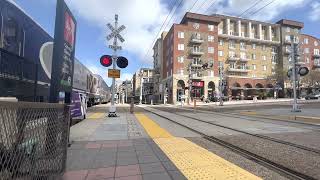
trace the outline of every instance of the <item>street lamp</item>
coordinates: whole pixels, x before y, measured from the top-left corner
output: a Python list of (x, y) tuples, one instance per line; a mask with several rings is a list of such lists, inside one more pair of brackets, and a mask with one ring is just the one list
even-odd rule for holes
[(142, 72), (141, 70), (139, 74), (140, 78), (140, 93), (139, 104), (142, 104), (142, 94), (143, 86), (142, 88), (143, 84), (143, 69)]

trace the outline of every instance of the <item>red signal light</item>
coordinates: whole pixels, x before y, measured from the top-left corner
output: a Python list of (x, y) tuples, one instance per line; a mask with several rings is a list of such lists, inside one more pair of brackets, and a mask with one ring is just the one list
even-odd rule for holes
[(105, 67), (110, 67), (108, 66), (112, 65), (112, 57), (109, 55), (103, 55), (102, 57), (101, 55), (100, 61), (101, 65)]

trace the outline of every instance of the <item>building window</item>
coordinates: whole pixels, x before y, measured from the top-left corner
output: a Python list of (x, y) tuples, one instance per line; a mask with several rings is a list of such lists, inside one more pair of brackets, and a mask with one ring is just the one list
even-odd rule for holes
[(201, 58), (195, 57), (193, 59), (193, 64), (196, 65), (201, 65), (202, 63), (200, 59)]
[(213, 66), (214, 64), (214, 62), (212, 58), (209, 58), (208, 60), (208, 64), (209, 66)]
[(235, 47), (235, 42), (232, 40), (230, 40), (229, 43), (229, 48), (234, 49)]
[(291, 42), (291, 37), (288, 35), (285, 36), (285, 41), (290, 42)]
[(277, 62), (276, 56), (274, 55), (271, 56), (272, 63), (276, 64)]
[(210, 54), (214, 53), (214, 47), (208, 47), (208, 53), (212, 53)]
[(308, 38), (304, 38), (304, 44), (308, 44)]
[(314, 41), (314, 46), (318, 46), (318, 41)]
[(209, 43), (210, 42), (214, 42), (214, 36), (209, 35), (208, 38)]
[(240, 58), (242, 59), (246, 59), (246, 53), (244, 52), (240, 52)]
[(319, 50), (320, 49), (314, 49), (314, 55), (320, 55)]
[(251, 77), (256, 78), (256, 75), (254, 74), (251, 75), (253, 76)]
[(218, 54), (221, 58), (223, 55), (223, 51), (219, 50), (218, 53)]
[(231, 69), (235, 69), (235, 63), (234, 62), (230, 62), (229, 66)]
[(178, 38), (184, 38), (184, 32), (180, 32), (179, 30), (178, 34)]
[(214, 25), (208, 25), (208, 31), (214, 31)]
[(305, 61), (307, 62), (305, 63), (310, 63), (310, 59), (307, 57)]
[(256, 70), (256, 64), (253, 64), (252, 67), (253, 70)]
[(247, 65), (244, 63), (243, 62), (240, 66), (240, 69), (246, 70), (247, 69)]
[(304, 53), (309, 53), (309, 48), (305, 48), (304, 51)]
[(277, 47), (275, 47), (273, 46), (271, 50), (272, 53), (277, 53)]
[(266, 50), (266, 46), (264, 44), (262, 47), (262, 50)]
[(179, 70), (178, 74), (183, 75), (184, 75), (184, 69), (183, 68), (179, 69)]
[(200, 46), (193, 46), (193, 51), (196, 52), (202, 52), (200, 50)]
[(211, 69), (208, 73), (208, 74), (210, 77), (214, 77), (214, 71), (212, 70)]
[(218, 61), (218, 67), (223, 67), (223, 63), (224, 64), (222, 61)]
[(256, 44), (252, 44), (252, 49), (256, 49)]
[(184, 57), (183, 56), (179, 56), (178, 58), (178, 62), (181, 63), (185, 62), (184, 61)]
[(183, 51), (184, 49), (184, 44), (178, 44), (178, 50), (179, 50)]
[(255, 60), (256, 58), (256, 54), (252, 54), (252, 59)]
[(267, 66), (265, 65), (261, 66), (263, 67), (263, 71), (266, 71), (267, 70)]
[(246, 44), (244, 42), (240, 42), (240, 48), (241, 50), (245, 50), (246, 48)]
[(286, 32), (290, 32), (290, 27), (286, 27)]
[(266, 60), (266, 56), (264, 55), (262, 55), (262, 60)]
[(223, 46), (224, 42), (221, 38), (219, 41), (219, 45), (222, 46)]

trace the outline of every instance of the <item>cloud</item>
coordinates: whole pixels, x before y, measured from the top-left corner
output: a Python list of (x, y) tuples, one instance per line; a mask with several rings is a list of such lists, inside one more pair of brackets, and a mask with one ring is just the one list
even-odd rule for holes
[(309, 14), (309, 19), (313, 21), (319, 21), (320, 19), (320, 2), (315, 2), (311, 4), (311, 12)]
[[(273, 20), (279, 16), (280, 14), (285, 12), (295, 10), (293, 9), (302, 7), (307, 4), (311, 0), (264, 0), (266, 1), (261, 1), (245, 13), (242, 17), (258, 20), (264, 21), (268, 21)], [(219, 3), (211, 9), (211, 13), (213, 12), (217, 13), (228, 14), (236, 16), (240, 15), (250, 7), (254, 5), (257, 1), (255, 0), (229, 0), (225, 1), (219, 1)]]
[[(122, 34), (126, 40), (122, 45), (125, 51), (139, 59), (141, 63), (148, 66), (152, 65), (152, 43), (159, 30), (159, 29), (173, 6), (174, 1), (154, 0), (119, 0), (115, 1), (97, 0), (66, 0), (73, 12), (89, 22), (90, 24), (101, 28), (101, 34), (107, 35), (111, 31), (107, 31), (106, 25), (109, 21), (111, 24), (114, 20), (114, 14), (119, 14), (119, 24), (127, 27)], [(171, 20), (166, 28), (167, 31), (172, 25), (172, 23), (179, 23), (186, 11), (209, 14), (218, 13), (233, 15), (238, 15), (252, 5), (256, 0), (189, 0), (183, 2), (181, 7), (177, 8), (172, 18), (167, 18)], [(302, 6), (312, 0), (276, 0), (254, 15), (249, 15), (274, 0), (265, 0), (260, 3), (249, 11), (244, 17), (259, 20), (267, 21), (272, 20), (282, 13)], [(313, 19), (320, 16), (314, 15)], [(146, 54), (149, 49), (149, 54)], [(318, 6), (317, 4), (313, 6)]]

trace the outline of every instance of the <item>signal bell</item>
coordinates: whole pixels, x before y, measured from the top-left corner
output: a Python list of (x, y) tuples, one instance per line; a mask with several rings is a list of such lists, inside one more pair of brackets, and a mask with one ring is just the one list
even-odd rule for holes
[(101, 65), (105, 67), (108, 67), (112, 65), (112, 57), (109, 55), (103, 55), (102, 57), (101, 55), (100, 61)]
[(128, 61), (125, 57), (121, 56), (120, 55), (117, 59), (117, 66), (120, 68), (126, 68), (128, 65)]

